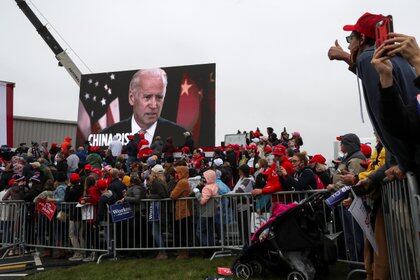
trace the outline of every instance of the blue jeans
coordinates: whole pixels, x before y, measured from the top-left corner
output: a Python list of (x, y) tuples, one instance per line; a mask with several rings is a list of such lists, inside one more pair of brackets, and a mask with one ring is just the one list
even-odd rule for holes
[(150, 225), (152, 229), (152, 233), (156, 248), (157, 247), (163, 247), (163, 242), (161, 228), (161, 221), (149, 221), (149, 225)]
[(349, 255), (349, 261), (363, 262), (364, 258), (363, 259), (364, 245), (364, 239), (363, 232), (358, 223), (354, 220), (352, 215), (347, 209), (341, 208), (343, 213), (343, 223), (345, 238), (346, 243)]
[(214, 246), (214, 223), (213, 225), (214, 218), (212, 217), (201, 217), (199, 227), (201, 246)]

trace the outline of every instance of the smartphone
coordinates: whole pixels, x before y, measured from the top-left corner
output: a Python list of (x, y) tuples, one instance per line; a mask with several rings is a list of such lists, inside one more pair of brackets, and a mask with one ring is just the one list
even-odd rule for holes
[(376, 48), (380, 47), (383, 43), (384, 41), (388, 39), (388, 34), (393, 31), (393, 19), (391, 15), (388, 15), (387, 17), (376, 24), (375, 33), (375, 44)]

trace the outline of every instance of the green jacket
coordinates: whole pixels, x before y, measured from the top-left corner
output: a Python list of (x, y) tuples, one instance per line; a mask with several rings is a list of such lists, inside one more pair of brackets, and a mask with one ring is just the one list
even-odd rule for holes
[(97, 168), (101, 169), (102, 167), (102, 159), (100, 155), (96, 153), (92, 153), (88, 155), (86, 161), (87, 159), (88, 164), (90, 164), (93, 168)]

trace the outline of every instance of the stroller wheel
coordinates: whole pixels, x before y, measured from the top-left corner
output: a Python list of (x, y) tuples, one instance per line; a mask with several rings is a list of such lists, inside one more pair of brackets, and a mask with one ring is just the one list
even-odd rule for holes
[(236, 276), (242, 279), (248, 279), (251, 277), (252, 273), (252, 269), (250, 265), (240, 263), (236, 265), (234, 271)]
[(255, 260), (253, 261), (252, 261), (248, 264), (252, 267), (253, 273), (254, 274), (261, 274), (263, 270), (263, 268), (260, 262)]
[(287, 280), (307, 280), (306, 276), (300, 272), (298, 271), (293, 271), (289, 273), (287, 277)]

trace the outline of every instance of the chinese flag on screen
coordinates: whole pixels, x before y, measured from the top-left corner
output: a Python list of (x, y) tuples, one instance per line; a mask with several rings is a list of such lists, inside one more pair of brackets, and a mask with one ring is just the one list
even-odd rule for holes
[(179, 101), (178, 105), (178, 109), (176, 122), (187, 130), (192, 132), (194, 140), (197, 143), (199, 139), (200, 131), (200, 125), (201, 119), (200, 115), (201, 107), (201, 103), (203, 92), (192, 79), (190, 79), (188, 75), (184, 75), (183, 79), (181, 80)]

